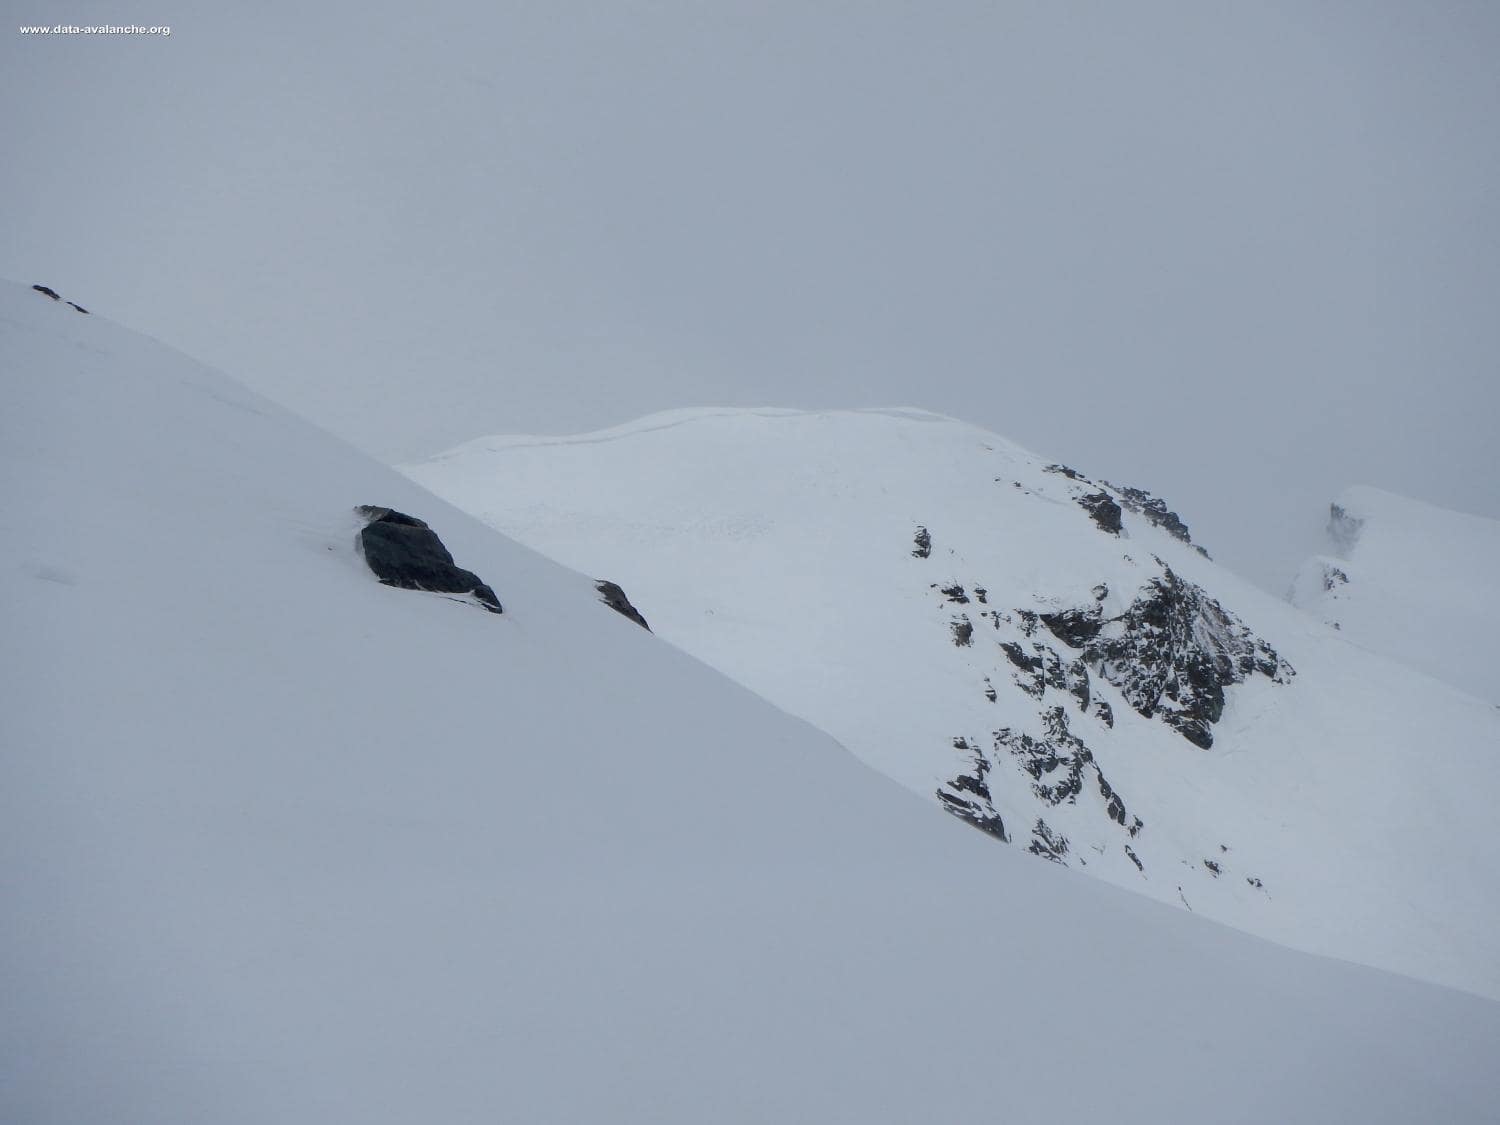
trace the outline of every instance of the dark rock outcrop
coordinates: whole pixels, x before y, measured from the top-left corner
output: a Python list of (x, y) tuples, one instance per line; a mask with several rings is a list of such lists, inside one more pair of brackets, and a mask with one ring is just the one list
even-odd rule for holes
[(369, 521), (360, 533), (359, 542), (365, 560), (382, 584), (400, 588), (472, 596), (492, 613), (502, 613), (502, 607), (493, 590), (474, 573), (456, 566), (452, 557), (435, 532), (419, 519), (385, 507), (365, 505), (355, 510)]
[(1145, 490), (1126, 486), (1118, 486), (1105, 482), (1119, 498), (1121, 505), (1127, 510), (1140, 515), (1153, 525), (1165, 531), (1174, 538), (1186, 544), (1195, 546), (1199, 554), (1209, 557), (1205, 548), (1193, 544), (1188, 527), (1178, 514), (1168, 509), (1164, 500), (1154, 496)]
[(1037, 798), (1053, 806), (1066, 802), (1072, 804), (1083, 788), (1082, 780), (1085, 767), (1092, 762), (1092, 754), (1081, 740), (1071, 733), (1064, 708), (1054, 707), (1042, 715), (1045, 733), (1040, 737), (1006, 728), (995, 732), (996, 750), (1005, 749), (1017, 759), (1019, 765), (1033, 779), (1032, 790)]
[(1069, 467), (1061, 464), (1054, 463), (1045, 466), (1043, 471), (1061, 475), (1073, 480), (1078, 481), (1086, 479), (1081, 474)]
[(919, 526), (914, 536), (914, 548), (911, 556), (918, 558), (929, 558), (931, 553), (931, 536), (926, 526)]
[(1348, 584), (1349, 580), (1348, 575), (1340, 568), (1330, 565), (1325, 565), (1322, 584), (1325, 592), (1332, 592), (1337, 586)]
[(1038, 818), (1032, 830), (1032, 837), (1026, 851), (1061, 864), (1069, 850), (1069, 842), (1066, 837), (1050, 828), (1043, 819)]
[(1120, 690), (1133, 709), (1146, 718), (1158, 716), (1194, 745), (1207, 749), (1214, 743), (1211, 728), (1222, 717), (1226, 688), (1258, 673), (1282, 684), (1295, 673), (1270, 646), (1197, 585), (1180, 577), (1163, 563), (1161, 575), (1147, 583), (1124, 613), (1106, 621), (1099, 605), (1042, 615), (1042, 622), (1063, 643), (1082, 652), (1082, 659), (1095, 673)]
[(1010, 842), (1003, 821), (994, 806), (987, 779), (991, 767), (987, 758), (963, 737), (953, 739), (954, 748), (967, 756), (967, 769), (954, 777), (936, 791), (937, 798), (947, 811), (984, 832), (1004, 842)]
[(601, 596), (601, 601), (612, 609), (628, 618), (649, 632), (651, 631), (647, 621), (633, 605), (619, 585), (609, 580), (596, 580), (596, 588)]
[(1100, 491), (1078, 497), (1077, 502), (1090, 516), (1098, 527), (1105, 532), (1116, 536), (1120, 535), (1122, 528), (1122, 511), (1120, 505), (1106, 492)]
[(1090, 686), (1088, 672), (1082, 660), (1076, 659), (1065, 663), (1053, 647), (1033, 641), (1029, 654), (1019, 642), (1002, 642), (999, 646), (1009, 661), (1018, 670), (1011, 675), (1016, 685), (1033, 698), (1041, 699), (1048, 688), (1064, 691), (1073, 696), (1081, 710), (1086, 710), (1090, 701)]
[[(33, 284), (32, 289), (50, 298), (55, 301), (61, 300), (59, 293), (48, 286), (37, 284)], [(89, 310), (86, 309), (72, 301), (62, 302), (67, 304), (78, 312), (84, 314), (88, 314)]]

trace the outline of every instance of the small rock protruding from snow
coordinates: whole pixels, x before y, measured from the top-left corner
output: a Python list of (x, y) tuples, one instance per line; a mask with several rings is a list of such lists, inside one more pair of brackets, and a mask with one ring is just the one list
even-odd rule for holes
[(357, 508), (357, 512), (369, 521), (360, 533), (359, 544), (367, 564), (384, 585), (414, 590), (471, 595), (490, 612), (501, 613), (502, 607), (493, 590), (474, 573), (456, 566), (452, 557), (437, 535), (421, 520), (386, 507), (365, 505)]
[[(55, 301), (61, 301), (59, 293), (47, 285), (34, 284), (31, 288)], [(70, 300), (62, 302), (71, 307), (80, 313), (87, 315), (90, 311)]]
[(964, 647), (971, 646), (974, 628), (971, 620), (965, 614), (951, 620), (950, 626), (955, 646)]
[(620, 585), (610, 580), (596, 580), (596, 588), (600, 595), (603, 603), (650, 632), (650, 627), (643, 615), (632, 604)]
[(914, 536), (914, 548), (911, 556), (918, 558), (930, 558), (932, 545), (930, 533), (925, 526), (919, 526)]

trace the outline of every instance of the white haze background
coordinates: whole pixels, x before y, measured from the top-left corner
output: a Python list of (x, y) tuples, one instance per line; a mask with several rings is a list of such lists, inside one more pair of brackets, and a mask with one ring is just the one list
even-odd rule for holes
[(1316, 538), (1330, 496), (1363, 482), (1478, 514), (1500, 516), (1490, 438), (1495, 391), (1500, 7), (1467, 3), (1011, 4), (347, 3), (212, 6), (157, 0), (145, 4), (7, 4), (7, 22), (171, 24), (171, 38), (0, 37), (0, 274), (39, 282), (206, 359), (388, 461), (417, 459), (481, 433), (579, 432), (673, 406), (766, 404), (808, 408), (911, 404), (957, 416), (1079, 466), (1164, 493), (1221, 559), (1279, 594)]

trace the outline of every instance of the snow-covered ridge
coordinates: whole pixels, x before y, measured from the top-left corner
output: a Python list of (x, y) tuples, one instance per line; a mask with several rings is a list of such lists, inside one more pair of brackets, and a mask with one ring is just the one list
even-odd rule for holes
[(919, 411), (680, 410), (578, 438), (485, 437), (406, 471), (462, 508), (570, 566), (619, 578), (658, 633), (828, 732), (874, 766), (993, 835), (1106, 880), (1287, 943), (1499, 995), (1500, 849), (1489, 830), (1488, 792), (1500, 778), (1500, 715), (1424, 676), (1362, 651), (1316, 621), (1222, 570), (1193, 543), (1183, 520), (1151, 495), (1059, 465), (976, 427)]
[(1451, 511), (1378, 489), (1363, 486), (1345, 490), (1331, 503), (1327, 528), (1329, 552), (1307, 560), (1291, 585), (1290, 600), (1336, 626), (1350, 642), (1409, 664), (1492, 703), (1500, 704), (1500, 671), (1494, 658), (1494, 638), (1500, 634), (1500, 521)]

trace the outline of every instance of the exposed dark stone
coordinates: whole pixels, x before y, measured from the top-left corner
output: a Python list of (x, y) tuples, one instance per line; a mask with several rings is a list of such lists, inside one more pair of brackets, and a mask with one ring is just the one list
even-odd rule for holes
[(382, 584), (400, 588), (446, 593), (472, 595), (491, 612), (502, 613), (502, 607), (492, 589), (473, 573), (458, 567), (438, 536), (421, 520), (385, 507), (366, 505), (355, 510), (369, 521), (360, 533), (359, 541), (365, 560)]
[(930, 534), (925, 526), (919, 526), (914, 537), (915, 548), (912, 552), (913, 557), (922, 558), (928, 558), (931, 553), (931, 539)]
[(59, 295), (56, 291), (45, 285), (36, 284), (32, 286), (33, 290), (41, 293), (56, 301), (60, 299)]
[(1339, 585), (1348, 583), (1349, 579), (1347, 574), (1340, 568), (1330, 565), (1324, 565), (1323, 585), (1324, 591), (1331, 591)]
[(1041, 698), (1045, 691), (1045, 678), (1042, 673), (1043, 661), (1039, 656), (1027, 653), (1018, 642), (1002, 642), (1000, 647), (1012, 664), (1025, 675), (1013, 674), (1014, 681), (1021, 689), (1034, 698)]
[(1180, 578), (1163, 563), (1162, 574), (1145, 585), (1123, 615), (1104, 621), (1099, 604), (1042, 616), (1041, 621), (1065, 644), (1082, 651), (1082, 658), (1093, 671), (1119, 689), (1135, 711), (1148, 718), (1158, 715), (1191, 743), (1207, 750), (1213, 744), (1212, 727), (1223, 715), (1226, 688), (1258, 672), (1281, 684), (1295, 673), (1276, 651), (1195, 584)]
[(997, 691), (990, 680), (987, 676), (984, 681), (985, 685), (985, 696), (988, 701), (993, 702), (997, 701)]
[(80, 313), (88, 315), (90, 311), (72, 301), (65, 302), (68, 304)]
[(632, 604), (620, 586), (612, 581), (604, 580), (596, 580), (596, 589), (601, 595), (601, 601), (612, 609), (633, 621), (649, 632), (650, 628), (646, 620)]
[(1033, 778), (1032, 790), (1037, 797), (1051, 805), (1073, 803), (1082, 788), (1082, 776), (1085, 766), (1092, 762), (1092, 754), (1081, 740), (1069, 731), (1066, 714), (1062, 707), (1053, 707), (1042, 715), (1045, 734), (1039, 738), (1006, 727), (994, 733), (996, 752), (1005, 749), (1017, 759), (1022, 769)]
[(1247, 877), (1247, 883), (1251, 886), (1258, 889), (1263, 889), (1263, 884), (1261, 879), (1254, 877)]
[(1090, 704), (1091, 690), (1087, 667), (1081, 659), (1076, 659), (1067, 664), (1064, 669), (1065, 688), (1075, 699), (1081, 712), (1086, 712)]
[(1069, 842), (1065, 837), (1051, 828), (1039, 817), (1032, 830), (1032, 838), (1026, 850), (1031, 853), (1061, 864), (1069, 849)]
[(968, 755), (968, 771), (958, 774), (936, 791), (937, 797), (947, 811), (1001, 841), (1009, 842), (1002, 819), (994, 807), (991, 793), (986, 780), (991, 767), (989, 761), (963, 737), (953, 739), (954, 748)]
[(1100, 529), (1110, 534), (1118, 536), (1122, 529), (1122, 514), (1120, 505), (1106, 492), (1102, 491), (1078, 497), (1077, 502), (1090, 516)]
[(1192, 544), (1188, 527), (1175, 512), (1169, 510), (1162, 499), (1152, 496), (1148, 491), (1127, 486), (1118, 486), (1107, 483), (1114, 490), (1124, 508), (1141, 515), (1149, 522), (1185, 544)]
[(1124, 852), (1137, 868), (1137, 869), (1143, 873), (1144, 869), (1142, 862), (1133, 850), (1128, 845), (1124, 845)]
[(942, 587), (940, 591), (950, 602), (961, 604), (969, 604), (969, 599), (963, 585), (955, 584), (947, 587)]
[(1113, 729), (1114, 721), (1112, 708), (1108, 702), (1103, 700), (1094, 700), (1093, 709), (1094, 716), (1106, 725), (1106, 727)]
[(981, 604), (987, 604), (987, 588), (977, 585), (974, 589), (975, 600)]
[(1050, 473), (1059, 474), (1073, 480), (1082, 480), (1086, 479), (1076, 471), (1064, 465), (1058, 464), (1052, 464), (1045, 466), (1044, 471)]
[(1039, 615), (1040, 620), (1057, 638), (1070, 647), (1077, 649), (1084, 648), (1098, 635), (1103, 623), (1102, 611), (1097, 605), (1085, 608), (1065, 610), (1057, 613)]
[(1218, 862), (1208, 859), (1203, 859), (1203, 865), (1216, 877), (1222, 873), (1222, 867)]
[(1122, 827), (1126, 826), (1127, 812), (1123, 801), (1110, 785), (1100, 770), (1097, 776), (1098, 783), (1101, 794), (1106, 802), (1106, 814)]
[(961, 616), (950, 622), (953, 638), (953, 643), (957, 646), (963, 647), (972, 645), (973, 623), (965, 616)]

